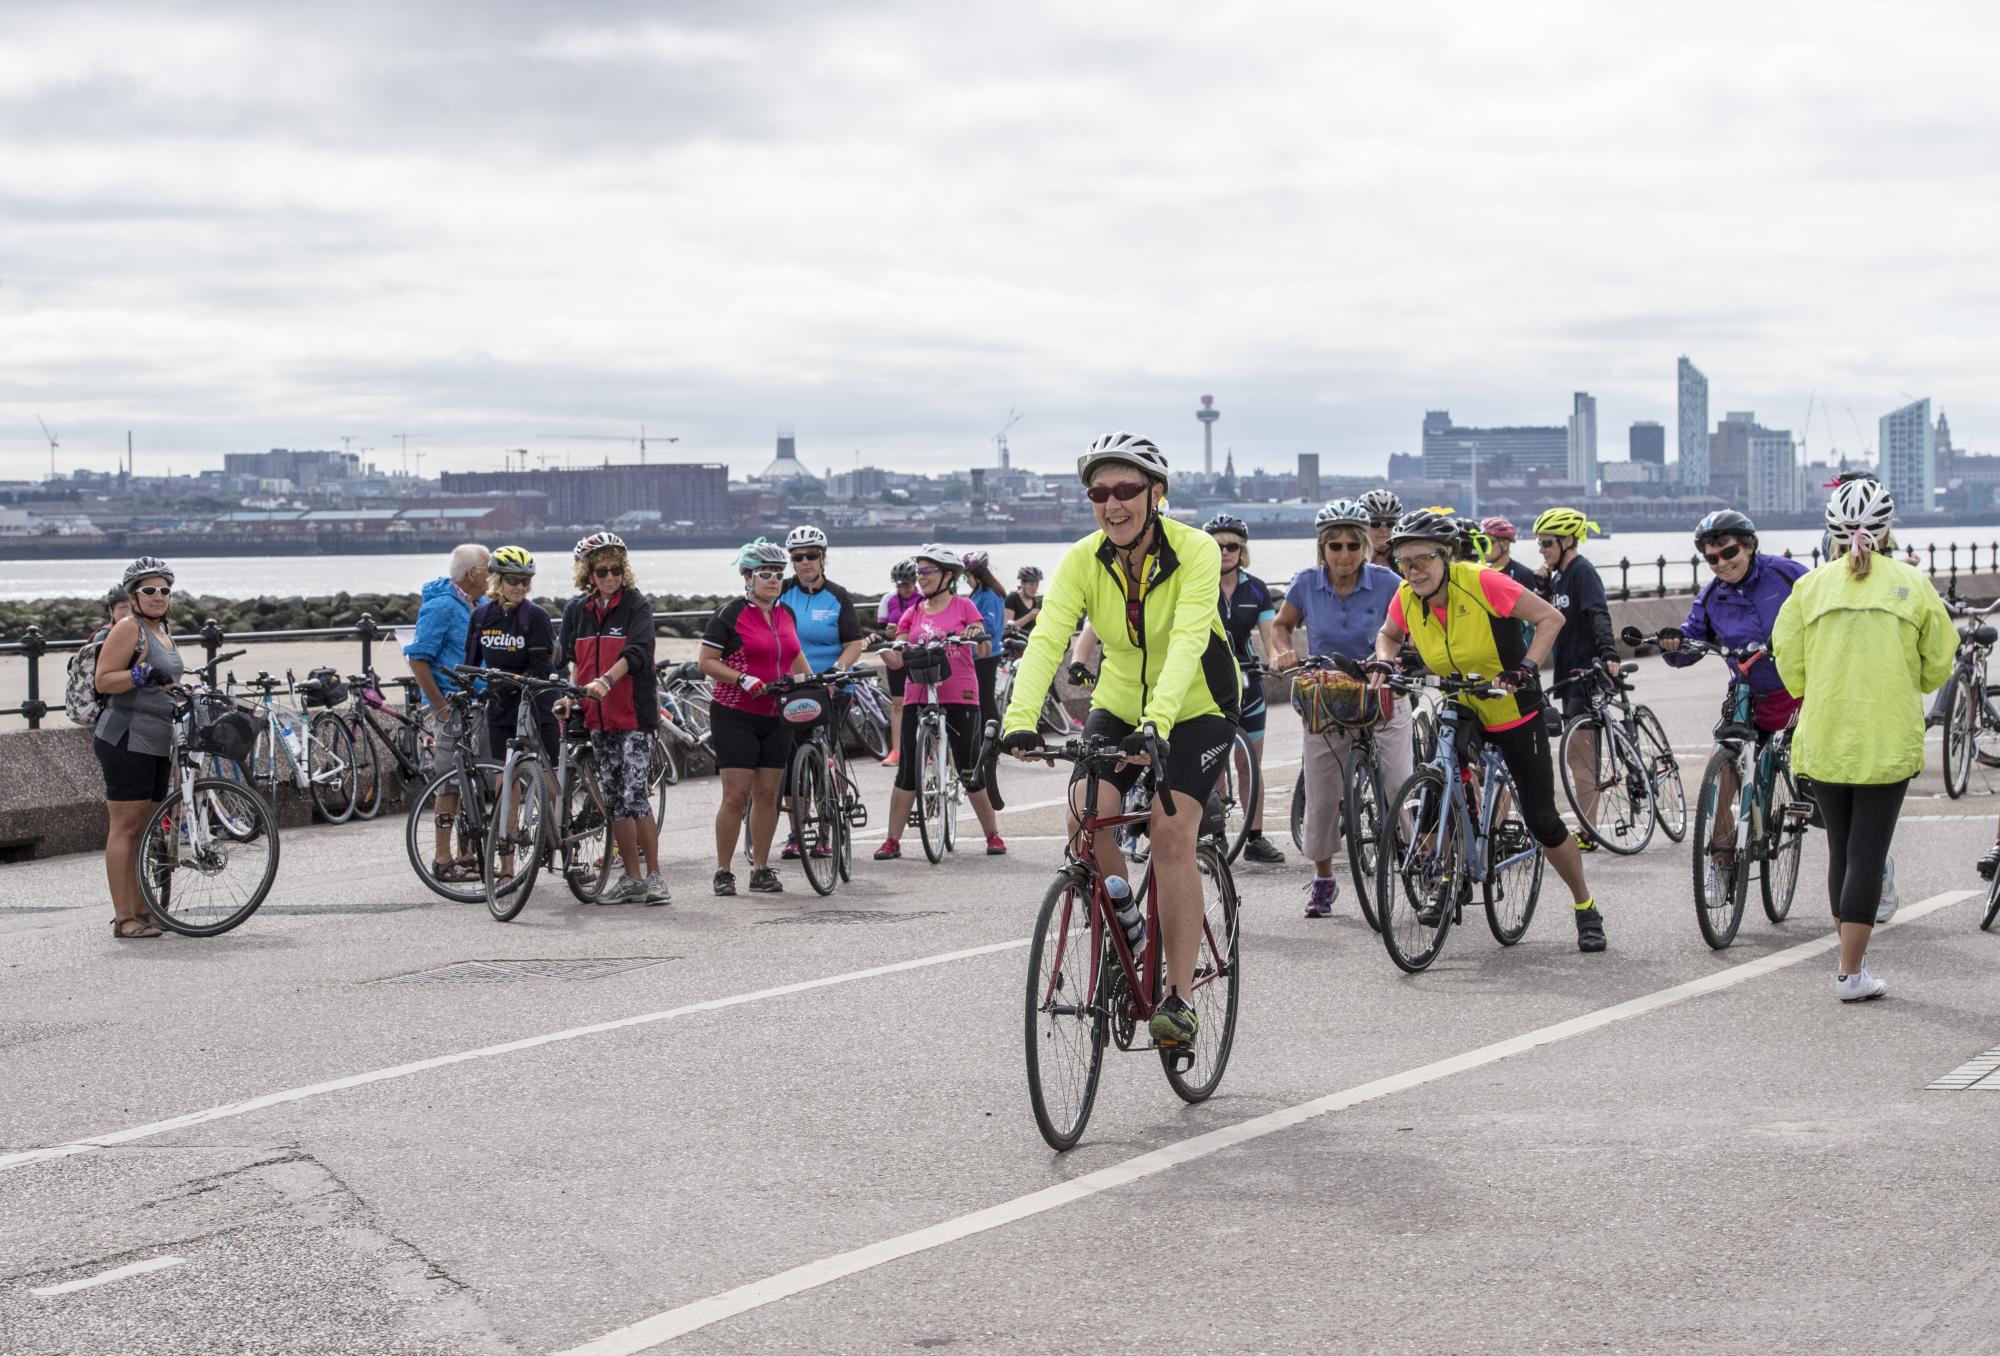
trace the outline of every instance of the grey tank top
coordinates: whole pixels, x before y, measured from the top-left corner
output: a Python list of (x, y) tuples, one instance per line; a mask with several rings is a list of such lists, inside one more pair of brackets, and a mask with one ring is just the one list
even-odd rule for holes
[[(161, 686), (150, 687), (111, 695), (95, 729), (96, 737), (114, 745), (127, 735), (127, 749), (135, 752), (167, 757), (172, 751), (174, 700)], [(143, 626), (141, 632), (145, 641), (145, 662), (171, 683), (180, 683), (184, 671), (180, 654), (151, 629)]]

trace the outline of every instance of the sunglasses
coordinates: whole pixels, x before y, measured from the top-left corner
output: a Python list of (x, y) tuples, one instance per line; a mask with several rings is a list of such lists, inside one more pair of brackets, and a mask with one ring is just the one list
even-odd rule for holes
[(824, 552), (816, 550), (807, 550), (792, 553), (789, 559), (794, 563), (822, 561)]
[(1322, 549), (1341, 553), (1360, 552), (1366, 549), (1362, 543), (1342, 540), (1329, 540), (1322, 543)]
[(170, 586), (140, 586), (132, 591), (136, 594), (143, 597), (171, 597), (174, 589)]
[(1240, 551), (1243, 546), (1243, 542), (1222, 540), (1217, 542), (1219, 549), (1225, 551)]
[(1553, 538), (1538, 538), (1537, 543), (1540, 548), (1546, 550), (1560, 550), (1565, 543), (1560, 539)]
[(527, 587), (532, 585), (533, 576), (515, 575), (501, 575), (500, 582), (503, 587)]
[(770, 568), (751, 570), (751, 576), (754, 580), (769, 582), (782, 580), (784, 576), (784, 571), (780, 569)]
[(1393, 518), (1376, 518), (1369, 521), (1372, 528), (1392, 528), (1396, 525), (1397, 519)]
[(600, 565), (592, 568), (591, 573), (594, 578), (603, 578), (622, 577), (624, 571), (622, 566), (616, 565)]
[(1116, 485), (1094, 485), (1088, 488), (1087, 495), (1092, 503), (1102, 505), (1114, 497), (1121, 502), (1127, 502), (1136, 498), (1145, 493), (1150, 487), (1150, 481), (1124, 482)]
[(1443, 559), (1443, 552), (1434, 550), (1416, 554), (1398, 556), (1393, 559), (1397, 569), (1401, 572), (1407, 574), (1419, 569), (1427, 568)]
[(932, 566), (918, 566), (916, 572), (919, 577), (933, 577), (938, 575), (943, 572), (939, 568)]
[(1733, 561), (1744, 551), (1740, 543), (1732, 543), (1715, 552), (1703, 552), (1704, 559), (1712, 567), (1716, 567), (1725, 562)]

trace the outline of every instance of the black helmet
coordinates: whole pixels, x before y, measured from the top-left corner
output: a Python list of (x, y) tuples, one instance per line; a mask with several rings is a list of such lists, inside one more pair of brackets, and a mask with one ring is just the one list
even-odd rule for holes
[(163, 560), (157, 557), (143, 556), (134, 560), (126, 568), (121, 579), (121, 591), (128, 593), (139, 580), (150, 577), (162, 577), (171, 585), (176, 582), (172, 568)]
[(1390, 536), (1389, 545), (1391, 549), (1405, 541), (1427, 540), (1439, 543), (1449, 548), (1455, 546), (1459, 536), (1459, 530), (1452, 515), (1427, 508), (1419, 508), (1404, 514), (1397, 522)]
[(107, 610), (120, 603), (128, 601), (127, 591), (122, 587), (112, 587), (106, 594), (103, 600), (103, 605)]
[(1718, 536), (1735, 536), (1750, 537), (1754, 543), (1757, 531), (1753, 521), (1746, 515), (1736, 510), (1727, 508), (1711, 511), (1700, 520), (1695, 533), (1695, 543), (1698, 549), (1710, 538)]
[(892, 583), (899, 584), (909, 583), (914, 584), (916, 577), (916, 566), (913, 559), (903, 559), (891, 566), (890, 573)]
[(1250, 535), (1246, 523), (1239, 517), (1226, 513), (1218, 513), (1202, 525), (1202, 531), (1209, 534), (1220, 532), (1228, 532), (1243, 537), (1246, 541)]

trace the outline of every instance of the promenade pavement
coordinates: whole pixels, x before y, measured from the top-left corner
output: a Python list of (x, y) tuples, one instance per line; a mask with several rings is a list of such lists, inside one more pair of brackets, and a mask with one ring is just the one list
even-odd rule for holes
[[(1153, 1056), (1111, 1053), (1085, 1142), (1058, 1156), (1035, 1133), (1022, 1069), (1026, 931), (1060, 854), (1060, 772), (1006, 768), (1008, 856), (984, 858), (971, 824), (946, 864), (868, 862), (879, 828), (861, 834), (855, 881), (823, 900), (789, 867), (783, 896), (711, 897), (713, 778), (675, 789), (664, 829), (672, 907), (582, 907), (547, 880), (514, 925), (428, 895), (409, 871), (399, 822), (288, 831), (271, 900), (237, 932), (209, 941), (113, 942), (98, 859), (68, 858), (0, 868), (0, 1351), (40, 1353), (1163, 1351), (2000, 1351), (2000, 1275), (1991, 1241), (2000, 1090), (1926, 1087), (2000, 1043), (2000, 935), (1976, 929), (1984, 891), (1973, 870), (2000, 805), (1983, 771), (1964, 801), (1945, 800), (1934, 765), (1917, 784), (1895, 842), (1905, 909), (1871, 953), (1890, 997), (1852, 1008), (1834, 1001), (1820, 841), (1812, 839), (1791, 920), (1771, 926), (1752, 897), (1737, 944), (1712, 953), (1695, 932), (1688, 849), (1658, 838), (1636, 859), (1588, 858), (1612, 949), (1580, 956), (1553, 871), (1526, 940), (1503, 950), (1471, 915), (1427, 974), (1397, 972), (1344, 893), (1332, 920), (1302, 918), (1305, 871), (1282, 831), (1301, 736), (1288, 711), (1273, 714), (1270, 821), (1292, 862), (1237, 870), (1245, 907), (1240, 1035), (1219, 1094), (1194, 1108), (1173, 1097)], [(1666, 720), (1693, 792), (1722, 680), (1713, 665), (1676, 673), (1646, 662), (1639, 692)], [(462, 961), (604, 961), (598, 978), (424, 978)], [(879, 826), (890, 776), (870, 766), (862, 775)]]

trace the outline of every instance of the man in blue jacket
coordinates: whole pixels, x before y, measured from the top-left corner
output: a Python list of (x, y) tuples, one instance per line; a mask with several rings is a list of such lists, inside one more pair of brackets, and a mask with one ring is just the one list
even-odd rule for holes
[[(485, 546), (465, 543), (452, 550), (447, 576), (425, 584), (415, 628), (404, 652), (409, 667), (424, 696), (426, 723), (435, 742), (448, 738), (445, 694), (459, 686), (448, 671), (463, 663), (473, 601), (485, 595), (489, 582), (490, 553)], [(466, 853), (453, 854), (451, 822), (458, 809), (458, 795), (440, 793), (435, 802), (437, 823), (433, 871), (442, 882), (461, 883), (479, 878), (479, 864)]]

